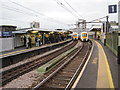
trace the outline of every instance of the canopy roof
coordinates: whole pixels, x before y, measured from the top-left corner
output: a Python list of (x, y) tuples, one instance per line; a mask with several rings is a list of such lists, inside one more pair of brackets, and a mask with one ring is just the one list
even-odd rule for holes
[(19, 34), (22, 33), (20, 34), (25, 33), (32, 31), (47, 32), (68, 32), (64, 30), (58, 30), (52, 29), (48, 29), (36, 28), (28, 28), (26, 29), (21, 29), (11, 32), (13, 33)]

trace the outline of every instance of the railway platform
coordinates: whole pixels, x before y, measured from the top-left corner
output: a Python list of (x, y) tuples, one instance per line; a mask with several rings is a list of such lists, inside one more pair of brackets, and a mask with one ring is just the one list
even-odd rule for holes
[(100, 41), (93, 40), (94, 44), (94, 48), (90, 58), (85, 64), (83, 68), (75, 82), (72, 87), (73, 89), (88, 88), (113, 88), (117, 89), (120, 88), (118, 74), (119, 76), (118, 72), (120, 67), (120, 65), (117, 64), (117, 57), (112, 53), (108, 47), (103, 45)]
[(33, 46), (32, 48), (26, 49), (26, 47), (22, 47), (14, 49), (15, 50), (5, 51), (0, 53), (0, 62), (2, 62), (2, 67), (4, 67), (8, 66), (12, 64), (14, 64), (24, 59), (31, 57), (35, 55), (37, 55), (44, 52), (48, 51), (61, 46), (65, 44), (70, 42), (71, 40), (72, 39), (67, 39), (69, 40), (58, 42), (59, 43), (55, 43), (43, 45), (39, 47)]
[[(120, 86), (118, 82), (119, 82), (119, 77), (118, 79), (119, 73), (118, 75), (119, 67), (120, 67), (117, 63), (117, 57), (111, 52), (107, 46), (104, 46), (101, 42), (96, 40), (91, 40), (93, 41), (93, 45), (91, 42), (91, 41), (86, 43), (86, 42), (81, 43), (80, 40), (78, 45), (76, 41), (71, 42), (64, 46), (62, 47), (65, 49), (61, 49), (62, 54), (59, 55), (56, 51), (50, 55), (48, 55), (48, 52), (46, 52), (47, 54), (43, 57), (40, 59), (38, 59), (40, 56), (37, 58), (36, 56), (34, 61), (31, 57), (31, 59), (30, 64), (28, 60), (28, 62), (23, 62), (27, 65), (24, 65), (25, 71), (21, 71), (23, 70), (23, 63), (17, 67), (16, 66), (12, 67), (11, 67), (10, 71), (6, 66), (6, 69), (2, 70), (3, 80), (4, 85), (3, 88), (34, 88), (31, 90), (40, 90), (38, 89), (43, 88), (43, 90), (49, 88), (53, 88), (57, 89), (62, 88), (68, 88), (72, 86), (72, 89), (79, 90), (91, 88), (96, 89), (107, 89), (105, 88), (109, 89), (118, 90), (119, 86)], [(68, 46), (70, 46), (69, 48), (71, 48), (70, 51), (68, 52), (72, 52), (67, 56), (62, 55), (64, 54), (67, 54), (66, 49), (67, 51)], [(20, 77), (13, 74), (14, 71), (11, 70), (15, 70), (16, 73), (18, 70), (18, 75), (20, 75)], [(56, 66), (53, 65), (59, 60), (61, 60)], [(8, 72), (11, 77), (9, 77), (5, 76), (9, 74), (7, 74)], [(34, 70), (32, 72), (31, 70), (33, 66)], [(25, 81), (24, 85), (20, 83), (23, 82)], [(15, 79), (11, 79), (15, 77), (18, 77)], [(6, 81), (11, 80), (10, 83)], [(23, 74), (28, 71), (25, 75)], [(28, 64), (29, 66), (31, 68), (28, 68)], [(60, 66), (59, 69), (57, 66)], [(73, 44), (71, 45), (71, 43), (75, 43)], [(77, 45), (75, 46), (74, 46), (75, 44)], [(70, 47), (74, 47), (73, 46), (75, 47), (73, 48)], [(59, 58), (62, 58), (62, 60), (61, 59)], [(42, 60), (43, 62), (40, 61)], [(46, 60), (51, 60), (49, 61)], [(70, 61), (69, 63), (67, 62)], [(8, 70), (9, 72), (6, 71)], [(55, 55), (56, 53), (56, 57)], [(39, 65), (39, 69), (38, 67)], [(30, 83), (29, 81), (30, 79)], [(74, 85), (73, 83), (74, 81)]]
[(34, 45), (33, 44), (32, 48), (26, 49), (27, 48), (23, 46), (23, 47), (16, 48), (12, 50), (1, 52), (0, 53), (0, 57), (5, 57), (12, 56), (12, 55), (21, 53), (29, 51), (28, 52), (30, 51), (37, 50), (37, 49), (46, 47), (55, 45), (56, 44), (64, 43), (65, 42), (70, 40), (65, 40), (67, 41), (63, 41), (56, 43), (48, 44), (42, 45), (39, 47), (38, 47)]

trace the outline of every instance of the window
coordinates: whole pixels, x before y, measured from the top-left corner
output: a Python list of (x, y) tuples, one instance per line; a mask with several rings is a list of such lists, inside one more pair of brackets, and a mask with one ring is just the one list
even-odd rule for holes
[(81, 35), (83, 36), (81, 37), (87, 37), (87, 34), (85, 33)]
[(76, 35), (72, 35), (75, 37), (77, 37), (77, 34), (74, 34)]

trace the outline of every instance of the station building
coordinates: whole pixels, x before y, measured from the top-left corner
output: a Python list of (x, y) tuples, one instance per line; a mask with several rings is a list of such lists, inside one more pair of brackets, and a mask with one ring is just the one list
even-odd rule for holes
[(93, 37), (93, 38), (98, 39), (98, 36), (101, 36), (99, 38), (101, 41), (103, 43), (110, 48), (110, 49), (117, 57), (118, 47), (118, 30), (119, 32), (118, 27), (118, 23), (114, 21), (110, 21), (109, 23), (109, 27), (107, 28), (109, 28), (107, 32), (106, 29), (106, 22), (103, 22), (103, 26), (102, 24), (100, 28), (100, 26), (98, 27), (99, 26), (94, 26), (90, 31), (90, 32), (94, 32)]
[(90, 32), (88, 32), (93, 34), (92, 38), (98, 39), (98, 36), (103, 37), (101, 36), (102, 34), (102, 26), (93, 26), (90, 30)]
[(57, 43), (57, 42), (65, 40), (69, 38), (69, 32), (70, 34), (69, 30), (68, 32), (65, 30), (59, 29), (61, 30), (53, 29), (43, 29), (38, 26), (39, 24), (36, 22), (32, 22), (34, 23), (31, 23), (29, 28), (16, 29), (17, 27), (18, 26), (4, 25), (0, 26), (1, 27), (0, 30), (0, 52), (2, 52), (12, 50), (19, 47), (24, 47), (26, 46), (25, 42), (25, 38), (31, 37), (29, 38), (31, 38), (31, 42), (32, 46), (35, 46), (36, 44), (35, 38), (38, 37), (41, 39), (41, 44), (44, 44)]
[(9, 25), (1, 25), (0, 28), (0, 52), (5, 51), (11, 50), (14, 49), (14, 39), (12, 33), (12, 31), (16, 31), (17, 26)]

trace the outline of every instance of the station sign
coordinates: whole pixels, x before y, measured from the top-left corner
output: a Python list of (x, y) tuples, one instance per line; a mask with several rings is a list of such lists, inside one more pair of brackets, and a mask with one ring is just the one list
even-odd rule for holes
[(12, 32), (2, 32), (2, 36), (12, 36)]
[(117, 13), (117, 5), (109, 5), (108, 8), (109, 13)]

